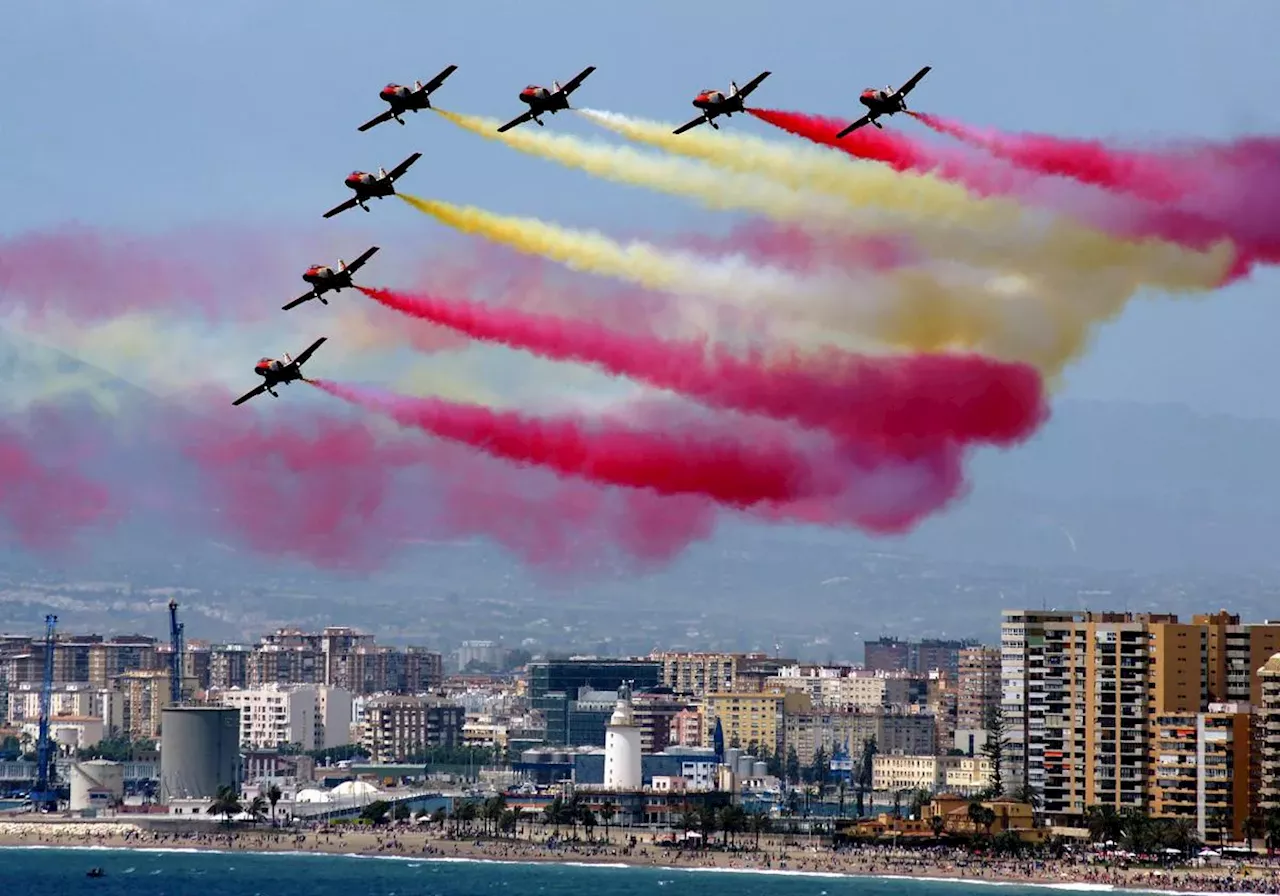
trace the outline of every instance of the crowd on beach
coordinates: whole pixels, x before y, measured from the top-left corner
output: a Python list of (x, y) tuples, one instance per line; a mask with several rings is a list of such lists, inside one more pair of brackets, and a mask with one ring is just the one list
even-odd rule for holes
[(125, 848), (193, 848), (254, 851), (305, 851), (344, 854), (495, 860), (499, 861), (608, 863), (683, 868), (719, 868), (1054, 884), (1077, 883), (1164, 891), (1280, 894), (1280, 860), (1195, 867), (1156, 867), (1091, 852), (1054, 860), (981, 856), (950, 848), (902, 849), (883, 846), (840, 847), (806, 844), (774, 835), (736, 847), (692, 848), (651, 835), (614, 831), (610, 838), (587, 841), (530, 831), (530, 837), (477, 838), (473, 833), (454, 836), (434, 826), (404, 824), (375, 828), (349, 825), (319, 826), (298, 830), (267, 827), (244, 829), (210, 825), (207, 830), (171, 832), (122, 823), (0, 821), (0, 846), (42, 845), (67, 847), (94, 846)]

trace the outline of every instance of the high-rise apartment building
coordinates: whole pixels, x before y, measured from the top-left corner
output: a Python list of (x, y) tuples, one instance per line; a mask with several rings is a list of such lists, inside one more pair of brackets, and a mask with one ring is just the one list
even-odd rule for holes
[(1243, 838), (1245, 821), (1250, 813), (1250, 714), (1247, 704), (1214, 704), (1207, 713), (1174, 713), (1156, 715), (1151, 733), (1150, 811), (1155, 816), (1187, 819), (1194, 823), (1202, 841), (1222, 843)]
[(392, 696), (372, 699), (365, 705), (361, 744), (375, 763), (403, 761), (432, 747), (453, 747), (462, 743), (465, 718), (465, 708), (432, 696)]
[[(1130, 807), (1177, 815), (1185, 810), (1184, 790), (1162, 758), (1174, 755), (1171, 738), (1158, 732), (1187, 731), (1190, 719), (1207, 716), (1210, 766), (1227, 728), (1232, 734), (1230, 761), (1247, 782), (1249, 737), (1235, 737), (1243, 710), (1223, 730), (1210, 708), (1218, 694), (1237, 696), (1239, 706), (1261, 691), (1261, 683), (1248, 682), (1239, 671), (1248, 658), (1263, 652), (1280, 633), (1274, 625), (1240, 625), (1239, 618), (1222, 613), (1181, 622), (1174, 615), (1091, 612), (1056, 614), (1006, 610), (1002, 638), (1002, 699), (1012, 762), (1020, 776), (1006, 775), (1006, 780), (1026, 782), (1042, 795), (1044, 812), (1051, 821), (1078, 825), (1090, 805)], [(1206, 789), (1197, 805), (1216, 818), (1228, 809), (1239, 822), (1247, 808), (1214, 800), (1235, 798), (1211, 780), (1218, 770), (1206, 767)], [(1181, 718), (1183, 722), (1161, 726), (1164, 718)]]
[(1259, 682), (1259, 702), (1255, 719), (1255, 736), (1253, 740), (1259, 754), (1256, 758), (1257, 807), (1265, 813), (1280, 810), (1280, 652), (1267, 660), (1258, 670), (1257, 675)]
[(989, 712), (1000, 703), (1001, 687), (1001, 650), (994, 647), (979, 646), (963, 648), (959, 653), (956, 692), (956, 728), (964, 730), (977, 730), (985, 727)]
[(1044, 790), (1044, 720), (1045, 710), (1043, 645), (1045, 624), (1072, 620), (1082, 615), (1076, 612), (1020, 610), (1005, 610), (1002, 615), (1001, 638), (1001, 705), (1007, 746), (1004, 753), (1002, 775), (1006, 786), (1011, 788), (1028, 787), (1040, 794)]

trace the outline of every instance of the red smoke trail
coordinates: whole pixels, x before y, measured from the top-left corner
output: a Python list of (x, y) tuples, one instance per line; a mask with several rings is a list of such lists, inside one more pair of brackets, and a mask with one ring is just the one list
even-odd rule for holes
[[(108, 521), (110, 514), (110, 495), (104, 487), (88, 479), (74, 467), (49, 460), (50, 444), (37, 433), (25, 432), (8, 425), (0, 427), (0, 514), (11, 534), (28, 549), (53, 550), (67, 547), (74, 533), (95, 523)], [(38, 416), (27, 422), (39, 430), (44, 429)]]
[(561, 480), (543, 471), (519, 469), (452, 444), (401, 435), (378, 434), (362, 421), (277, 410), (271, 417), (224, 413), (185, 418), (174, 428), (182, 453), (196, 462), (209, 517), (260, 554), (297, 557), (321, 568), (373, 569), (385, 563), (403, 544), (425, 538), (489, 537), (535, 566), (565, 569), (590, 567), (611, 554), (641, 567), (664, 563), (713, 531), (717, 512), (710, 501), (698, 497), (664, 498), (648, 493), (621, 494), (579, 481)]
[(831, 486), (803, 453), (780, 438), (757, 437), (749, 444), (724, 434), (708, 440), (688, 431), (665, 435), (602, 422), (592, 427), (573, 417), (535, 418), (432, 398), (417, 399), (356, 389), (315, 379), (312, 384), (334, 396), (385, 415), (398, 422), (515, 462), (536, 465), (605, 485), (648, 489), (663, 495), (703, 495), (724, 504), (744, 508), (764, 502), (783, 503), (812, 495)]
[(1074, 217), (1086, 225), (1124, 239), (1155, 238), (1203, 251), (1223, 241), (1233, 242), (1238, 254), (1224, 284), (1245, 275), (1257, 261), (1280, 262), (1280, 217), (1273, 212), (1280, 202), (1280, 154), (1267, 140), (1212, 156), (1232, 163), (1222, 164), (1212, 177), (1202, 175), (1202, 188), (1185, 194), (1178, 203), (1156, 204), (1114, 192), (1101, 194), (1101, 200), (1045, 189), (1046, 179), (1037, 172), (1020, 170), (1005, 161), (945, 150), (894, 132), (863, 128), (840, 140), (835, 137), (848, 120), (774, 110), (747, 109), (752, 115), (774, 126), (818, 144), (839, 149), (857, 158), (882, 162), (897, 171), (933, 175), (960, 184), (976, 196), (1007, 196)]
[(1110, 148), (1098, 140), (1076, 140), (1036, 134), (1002, 134), (996, 131), (971, 128), (957, 121), (919, 112), (908, 113), (939, 133), (953, 137), (1021, 167), (1043, 175), (1067, 177), (1087, 184), (1124, 192), (1155, 202), (1174, 202), (1204, 185), (1193, 160), (1185, 155), (1147, 153)]
[(559, 360), (598, 364), (611, 374), (630, 377), (689, 396), (714, 408), (764, 415), (831, 431), (834, 435), (909, 458), (934, 449), (939, 442), (1011, 444), (1029, 436), (1047, 416), (1040, 375), (1029, 365), (999, 362), (978, 355), (924, 355), (869, 358), (831, 348), (811, 356), (794, 356), (771, 362), (757, 354), (743, 359), (701, 341), (665, 341), (648, 335), (619, 333), (596, 323), (525, 313), (517, 310), (362, 288), (362, 292), (386, 306), (457, 330), (472, 338), (497, 342)]

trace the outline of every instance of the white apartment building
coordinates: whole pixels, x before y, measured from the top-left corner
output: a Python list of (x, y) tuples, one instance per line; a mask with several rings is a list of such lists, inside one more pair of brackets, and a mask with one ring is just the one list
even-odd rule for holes
[(270, 748), (285, 745), (296, 745), (304, 751), (348, 744), (351, 715), (351, 694), (340, 688), (310, 685), (269, 685), (258, 689), (232, 689), (219, 694), (222, 705), (240, 709), (241, 729), (241, 745), (257, 748)]
[(902, 755), (878, 754), (873, 757), (873, 791), (890, 793), (913, 790), (926, 790), (932, 793), (951, 792), (970, 797), (991, 785), (991, 764), (986, 758), (942, 755)]
[[(50, 703), (50, 717), (66, 716), (103, 719), (104, 715), (104, 703), (109, 702), (110, 692), (89, 683), (54, 683)], [(8, 695), (7, 720), (10, 724), (17, 725), (27, 721), (39, 721), (41, 691), (39, 682), (21, 682), (11, 689)]]

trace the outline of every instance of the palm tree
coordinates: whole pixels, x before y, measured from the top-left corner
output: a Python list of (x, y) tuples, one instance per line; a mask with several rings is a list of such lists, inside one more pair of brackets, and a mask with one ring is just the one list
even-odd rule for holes
[(1265, 830), (1265, 826), (1261, 817), (1255, 812), (1253, 812), (1244, 820), (1242, 832), (1246, 840), (1250, 852), (1252, 852), (1255, 839), (1263, 836)]
[(588, 841), (592, 840), (595, 827), (597, 822), (596, 815), (589, 806), (584, 805), (581, 810), (581, 820), (584, 827), (586, 837)]
[(218, 790), (213, 802), (206, 810), (207, 814), (223, 816), (225, 824), (229, 826), (231, 817), (240, 813), (243, 809), (238, 795), (234, 788), (228, 785), (222, 785)]
[(565, 804), (562, 795), (558, 795), (553, 798), (551, 803), (544, 807), (543, 814), (545, 823), (549, 823), (554, 825), (553, 835), (558, 838), (559, 836), (560, 824), (564, 816)]
[(281, 790), (274, 782), (267, 788), (266, 797), (270, 806), (271, 819), (272, 827), (276, 826), (276, 807), (282, 796)]
[(717, 813), (715, 808), (705, 804), (698, 812), (698, 821), (702, 838), (702, 845), (704, 849), (708, 847), (713, 836), (717, 828)]
[(759, 850), (760, 835), (768, 831), (771, 826), (771, 820), (768, 814), (763, 811), (758, 810), (751, 813), (748, 821), (750, 830), (754, 835), (754, 847)]
[(245, 813), (249, 815), (251, 823), (255, 826), (266, 818), (268, 810), (268, 801), (259, 795), (254, 797), (245, 809)]
[(936, 813), (930, 817), (930, 825), (935, 838), (941, 838), (945, 827), (945, 820), (941, 814)]
[(605, 838), (608, 842), (610, 838), (610, 825), (616, 814), (617, 808), (611, 800), (607, 800), (601, 805), (599, 814), (605, 828)]

